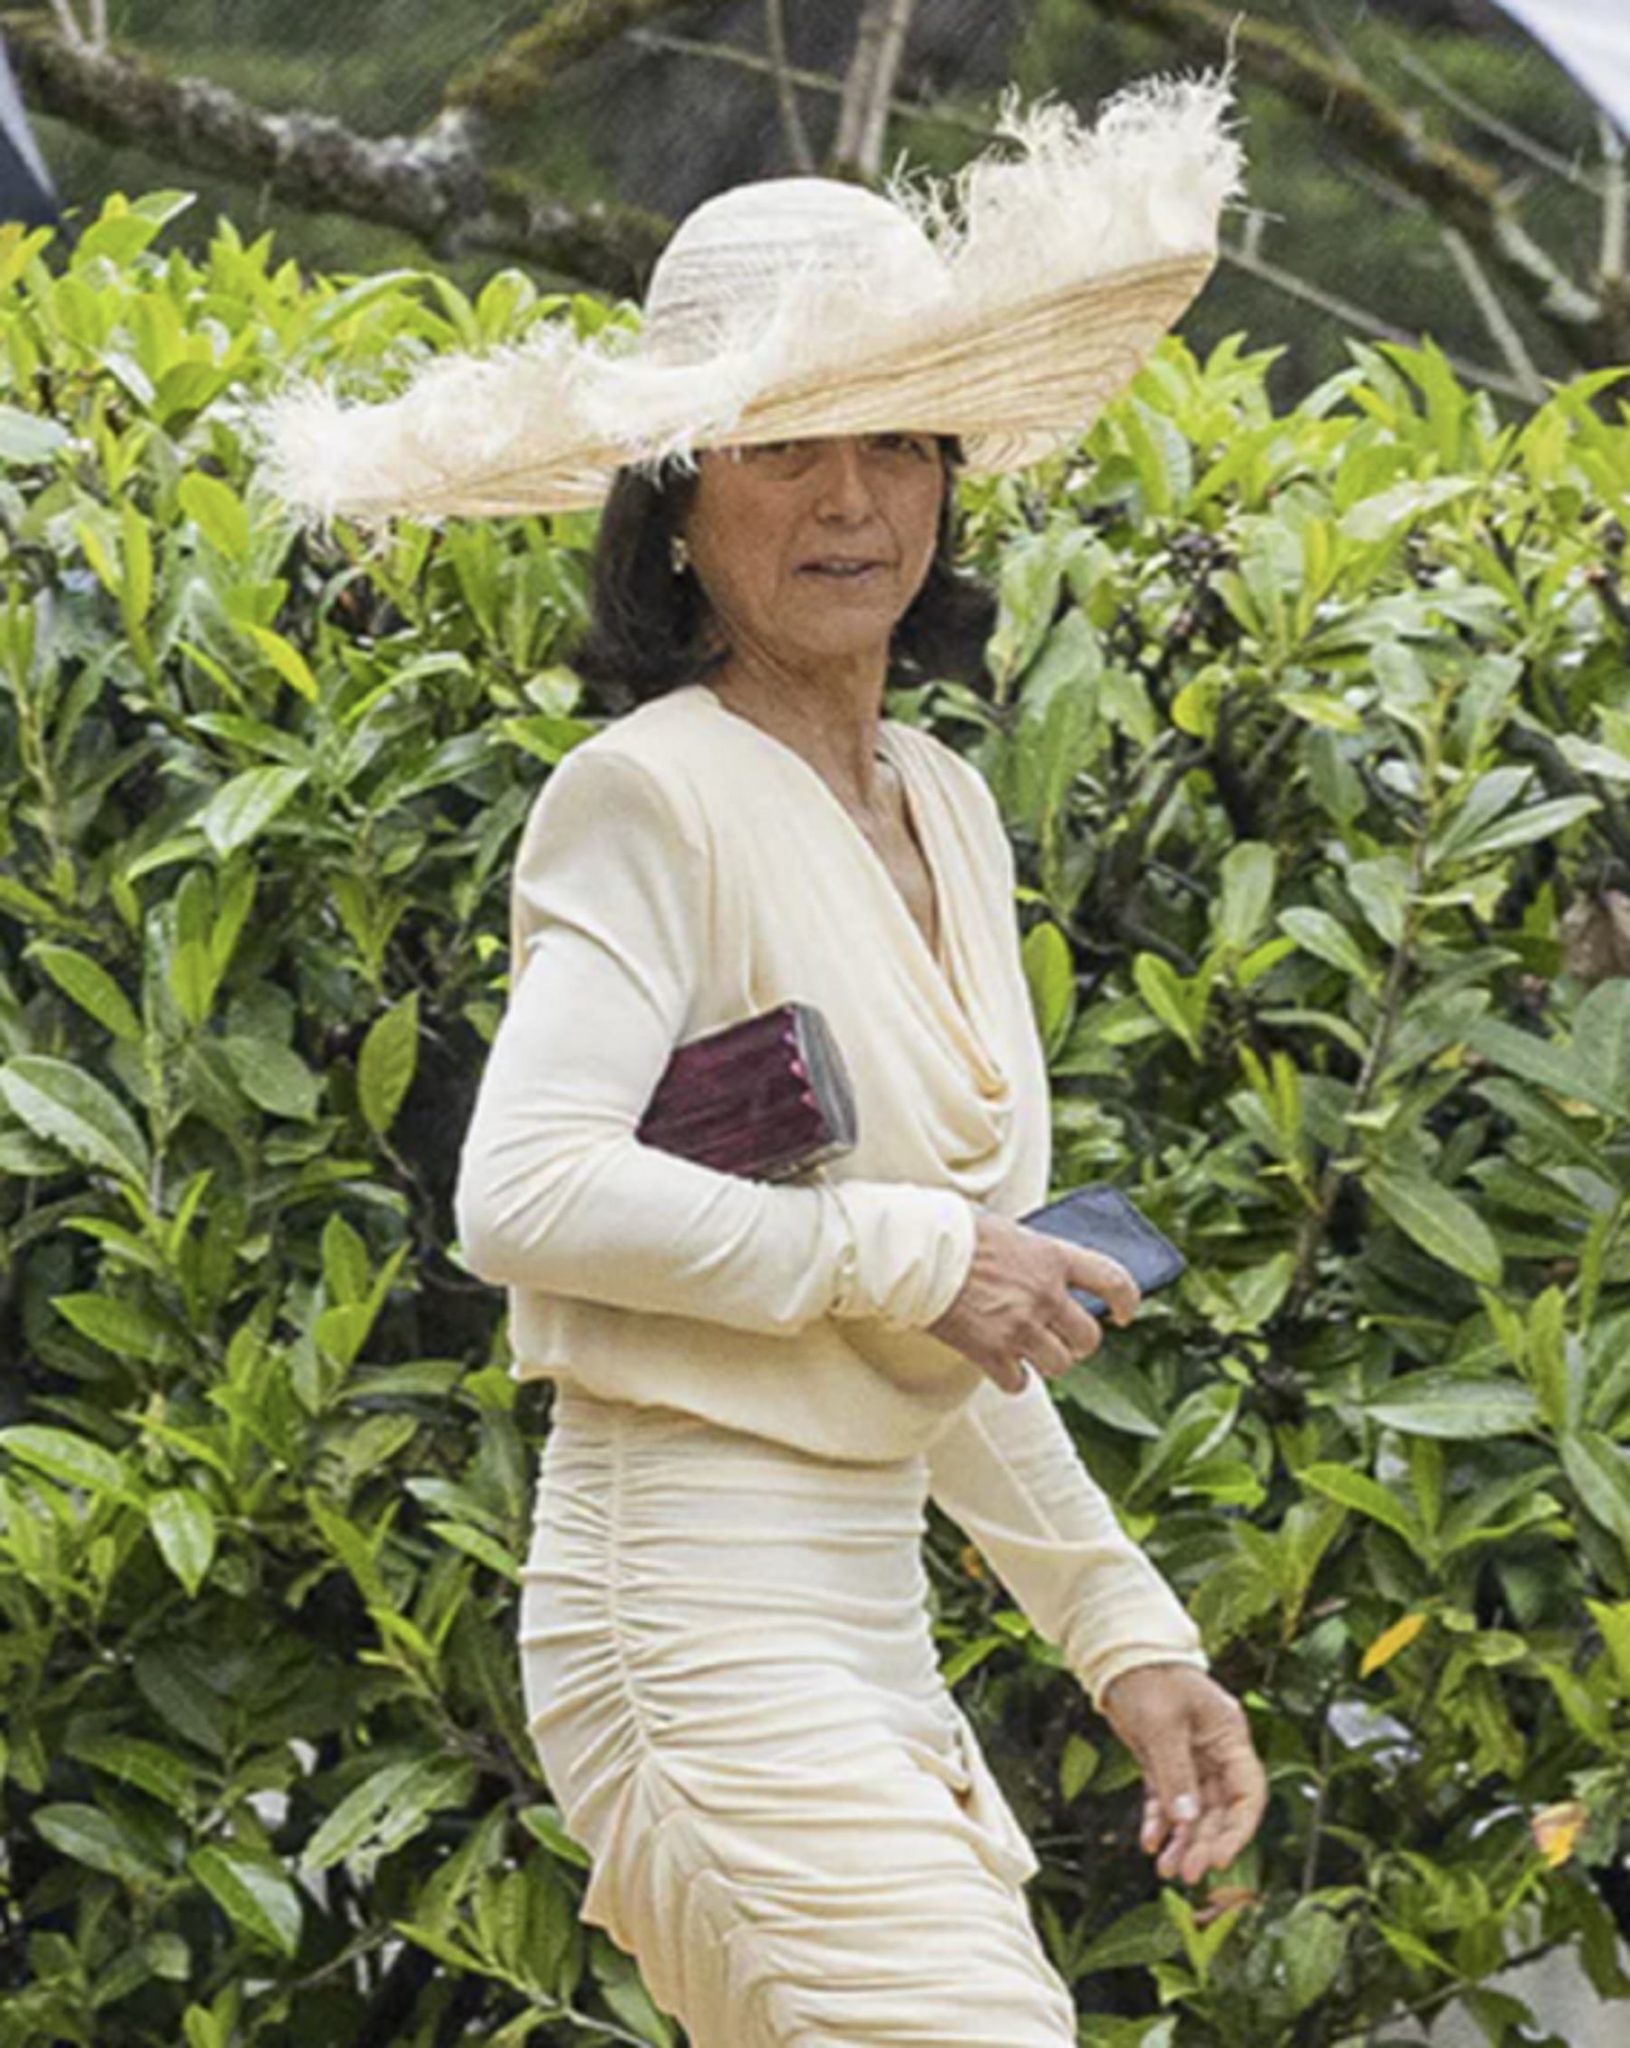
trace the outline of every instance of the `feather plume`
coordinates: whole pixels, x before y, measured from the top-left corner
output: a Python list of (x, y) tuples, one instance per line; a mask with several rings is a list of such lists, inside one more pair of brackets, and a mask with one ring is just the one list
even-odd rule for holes
[[(583, 340), (564, 319), (541, 323), (518, 343), (426, 361), (398, 396), (374, 403), (349, 401), (336, 385), (300, 375), (247, 412), (266, 484), (310, 522), (345, 514), (361, 523), (594, 504), (617, 466), (693, 465), (698, 448), (728, 440), (752, 409), (798, 394), (792, 432), (829, 432), (824, 393), (841, 394), (874, 363), (938, 365), (910, 387), (914, 414), (956, 419), (974, 466), (1009, 467), (1083, 427), (1181, 308), (1215, 252), (1219, 213), (1240, 190), (1244, 157), (1233, 131), (1230, 76), (1142, 81), (1105, 104), (1092, 126), (1051, 96), (1027, 103), (1011, 88), (999, 105), (998, 143), (946, 181), (895, 172), (882, 194), (819, 178), (772, 179), (730, 189), (686, 217), (658, 263), (639, 330), (612, 325)], [(1115, 297), (1033, 327), (1021, 360), (1012, 337), (1030, 311), (1072, 290), (1177, 260), (1170, 277), (1129, 289), (1123, 310)]]

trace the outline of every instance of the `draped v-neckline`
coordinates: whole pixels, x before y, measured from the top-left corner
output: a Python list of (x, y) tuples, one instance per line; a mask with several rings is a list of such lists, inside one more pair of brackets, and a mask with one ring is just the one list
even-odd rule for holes
[(886, 861), (819, 770), (796, 748), (728, 705), (709, 684), (700, 681), (691, 686), (723, 715), (793, 766), (812, 786), (862, 855), (909, 935), (908, 941), (955, 1030), (981, 1070), (981, 1088), (1001, 1091), (1007, 1077), (995, 1055), (993, 1019), (981, 1019), (968, 975), (969, 949), (960, 922), (970, 912), (946, 882), (946, 865), (941, 855), (938, 793), (927, 790), (909, 742), (903, 741), (893, 720), (880, 719), (877, 730), (878, 749), (899, 776), (909, 829), (918, 846), (933, 896), (937, 947), (930, 944)]

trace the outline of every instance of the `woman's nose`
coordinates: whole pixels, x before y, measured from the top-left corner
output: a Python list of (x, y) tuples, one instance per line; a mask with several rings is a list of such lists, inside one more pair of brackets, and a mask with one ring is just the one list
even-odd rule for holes
[(874, 503), (872, 481), (867, 467), (864, 444), (856, 437), (833, 438), (823, 445), (817, 471), (816, 503), (819, 511), (852, 519), (870, 513)]

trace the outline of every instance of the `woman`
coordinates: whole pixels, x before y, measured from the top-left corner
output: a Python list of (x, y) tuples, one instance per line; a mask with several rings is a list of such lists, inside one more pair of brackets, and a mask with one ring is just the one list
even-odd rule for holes
[[(1014, 1222), (1049, 1194), (1048, 1080), (1020, 962), (1009, 843), (984, 780), (950, 748), (881, 714), (892, 649), (927, 644), (948, 600), (952, 454), (1007, 468), (1068, 436), (1199, 285), (1206, 263), (1158, 234), (1193, 237), (1232, 184), (1215, 101), (1196, 88), (1135, 103), (1136, 120), (1018, 129), (1031, 157), (969, 181), (952, 262), (895, 200), (812, 179), (725, 193), (683, 223), (653, 277), (639, 356), (470, 365), (362, 418), (333, 412), (280, 487), (326, 509), (498, 510), (605, 494), (591, 656), (641, 700), (554, 768), (515, 860), (510, 1001), (483, 1075), (456, 1188), (460, 1245), (472, 1270), (509, 1288), (516, 1372), (558, 1382), (519, 1617), (526, 1701), (543, 1771), (593, 1866), (583, 1912), (637, 1957), (652, 1993), (703, 2048), (854, 2043), (1062, 2048), (1076, 2037), (1070, 1996), (1039, 1945), (1021, 1890), (1038, 1863), (937, 1670), (919, 1545), (929, 1497), (957, 1520), (1142, 1762), (1148, 1786), (1143, 1840), (1163, 1876), (1191, 1884), (1237, 1855), (1259, 1822), (1265, 1790), (1242, 1711), (1208, 1676), (1195, 1629), (1079, 1464), (1045, 1382), (1096, 1351), (1103, 1333), (1067, 1290), (1095, 1290), (1124, 1324), (1139, 1304), (1121, 1268)], [(858, 1145), (796, 1185), (753, 1183), (640, 1144), (634, 1129), (676, 1043), (795, 996), (823, 1010), (855, 1082)], [(609, 480), (612, 416), (641, 460)], [(1061, 192), (1081, 233), (1057, 277)], [(1108, 196), (1143, 225), (1110, 254), (1121, 221)]]

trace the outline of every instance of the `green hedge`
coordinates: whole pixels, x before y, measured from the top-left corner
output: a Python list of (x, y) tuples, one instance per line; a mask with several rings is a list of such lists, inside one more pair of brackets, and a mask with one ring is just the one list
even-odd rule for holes
[[(1630, 430), (1600, 378), (1505, 426), (1430, 351), (1371, 350), (1286, 418), (1268, 400), (1267, 359), (1225, 344), (1203, 367), (1173, 342), (1080, 451), (1037, 478), (965, 485), (967, 548), (1003, 592), (988, 694), (933, 684), (890, 701), (968, 753), (998, 790), (1020, 855), (1025, 953), (1056, 1083), (1057, 1183), (1115, 1177), (1189, 1248), (1191, 1276), (1058, 1389), (1085, 1456), (1200, 1615), (1223, 1676), (1248, 1699), (1275, 1788), (1262, 1838), (1205, 1917), (1138, 1853), (1132, 1766), (954, 1531), (936, 1522), (930, 1555), (944, 1659), (1045, 1859), (1032, 1899), (1102, 2048), (1323, 2044), (1468, 1995), (1496, 2044), (1525, 2014), (1482, 1984), (1508, 1957), (1569, 1944), (1604, 1992), (1630, 1994), (1615, 1957), (1630, 1795), (1630, 983), (1570, 974), (1562, 922), (1630, 879), (1630, 596), (1621, 585)], [(472, 303), (428, 272), (309, 284), (221, 222), (200, 264), (152, 246), (186, 194), (111, 199), (65, 262), (42, 233), (0, 228), (0, 1157), (7, 1371), (0, 1378), (0, 1582), (5, 1868), (0, 2046), (672, 2042), (625, 1959), (575, 1922), (583, 1867), (536, 1772), (519, 1705), (513, 1611), (548, 1394), (508, 1379), (501, 1299), (459, 1266), (449, 1203), (458, 1145), (504, 992), (508, 863), (547, 767), (606, 716), (565, 665), (583, 618), (588, 518), (518, 519), (319, 546), (248, 486), (242, 406), (295, 363), (384, 389), (425, 352), (516, 338), (540, 318), (604, 319), (503, 272)]]

